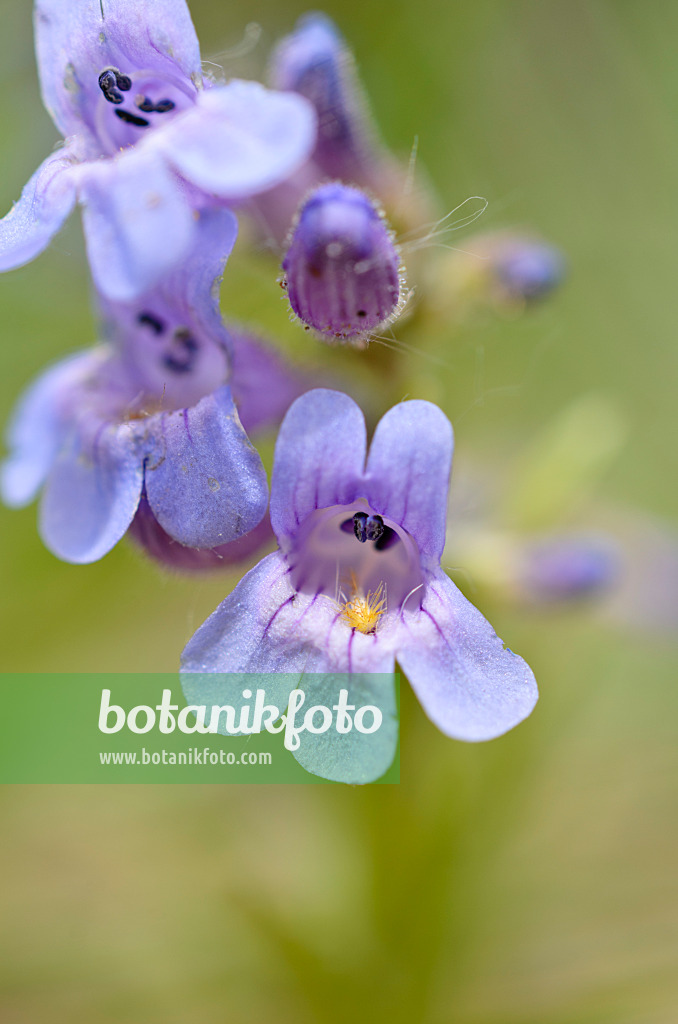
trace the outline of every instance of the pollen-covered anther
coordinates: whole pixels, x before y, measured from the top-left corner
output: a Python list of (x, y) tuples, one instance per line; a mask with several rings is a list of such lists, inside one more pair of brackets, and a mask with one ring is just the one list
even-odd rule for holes
[(341, 596), (344, 600), (340, 602), (342, 619), (351, 629), (355, 629), (364, 634), (371, 634), (375, 632), (380, 620), (387, 610), (387, 602), (384, 584), (380, 583), (376, 589), (365, 594), (358, 584), (355, 573), (351, 572), (351, 596), (347, 600), (342, 592)]

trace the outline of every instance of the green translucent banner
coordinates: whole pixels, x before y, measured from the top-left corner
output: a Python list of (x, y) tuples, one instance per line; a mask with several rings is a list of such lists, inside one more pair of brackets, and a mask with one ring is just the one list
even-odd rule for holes
[(398, 678), (391, 674), (267, 674), (122, 674), (16, 674), (0, 674), (3, 715), (0, 724), (0, 783), (144, 783), (253, 784), (346, 782), (352, 784), (399, 782), (398, 709)]

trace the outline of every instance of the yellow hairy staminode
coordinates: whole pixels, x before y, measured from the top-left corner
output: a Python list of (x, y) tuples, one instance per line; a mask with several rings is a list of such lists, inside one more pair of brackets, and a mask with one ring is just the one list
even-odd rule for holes
[(355, 573), (351, 572), (351, 598), (340, 603), (342, 618), (350, 627), (366, 634), (374, 633), (381, 617), (386, 611), (386, 596), (383, 583), (380, 583), (375, 591), (369, 593), (365, 596), (358, 584)]

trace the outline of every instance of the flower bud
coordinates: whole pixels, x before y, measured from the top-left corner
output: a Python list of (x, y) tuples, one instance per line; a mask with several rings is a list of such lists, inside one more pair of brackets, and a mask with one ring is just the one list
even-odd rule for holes
[(576, 535), (548, 537), (525, 545), (521, 554), (518, 583), (522, 594), (527, 598), (537, 603), (574, 600), (597, 594), (610, 588), (618, 579), (620, 568), (620, 554), (616, 545), (611, 538)]
[(318, 116), (318, 134), (313, 159), (323, 173), (338, 178), (364, 183), (371, 173), (374, 156), (371, 135), (364, 110), (365, 106), (355, 71), (352, 56), (332, 21), (321, 13), (312, 13), (301, 17), (293, 33), (279, 42), (272, 55), (269, 77), (275, 89), (300, 93), (314, 105)]
[(564, 259), (559, 250), (545, 242), (532, 238), (507, 236), (496, 244), (495, 251), (490, 254), (490, 260), (497, 285), (506, 295), (508, 299), (529, 303), (545, 297), (561, 283), (565, 272)]
[(365, 347), (371, 334), (395, 319), (403, 304), (404, 273), (392, 233), (374, 202), (361, 190), (336, 182), (318, 187), (301, 206), (282, 265), (283, 273), (281, 284), (287, 291), (292, 311), (307, 328), (316, 331), (323, 339), (345, 341), (359, 347)]
[(480, 310), (490, 308), (501, 314), (515, 315), (543, 300), (560, 285), (565, 275), (566, 266), (563, 254), (556, 248), (538, 237), (523, 233), (505, 231), (474, 235), (463, 239), (462, 247), (445, 254), (437, 260), (429, 281), (426, 296), (431, 310), (444, 318), (453, 315), (461, 321)]

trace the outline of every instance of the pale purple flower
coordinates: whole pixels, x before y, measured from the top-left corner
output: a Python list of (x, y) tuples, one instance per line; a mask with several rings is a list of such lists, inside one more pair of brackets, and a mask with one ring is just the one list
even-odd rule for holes
[(98, 290), (112, 298), (127, 301), (147, 291), (184, 258), (192, 246), (196, 211), (213, 205), (236, 204), (283, 181), (307, 159), (315, 140), (315, 114), (310, 104), (298, 95), (269, 91), (256, 82), (235, 81), (218, 86), (203, 78), (197, 38), (184, 0), (37, 0), (35, 7), (36, 46), (43, 101), (67, 143), (41, 165), (26, 186), (19, 201), (0, 224), (0, 271), (28, 262), (44, 249), (78, 201), (82, 204), (88, 256)]
[[(19, 405), (8, 434), (9, 457), (2, 468), (1, 489), (5, 503), (16, 507), (29, 503), (42, 487), (39, 530), (47, 547), (60, 558), (77, 563), (92, 562), (107, 553), (135, 522), (132, 535), (147, 546), (150, 553), (176, 567), (201, 567), (246, 555), (250, 541), (265, 542), (271, 531), (266, 525), (235, 549), (225, 548), (262, 523), (267, 504), (267, 482), (261, 460), (249, 441), (233, 400), (240, 375), (242, 420), (256, 428), (279, 419), (304, 382), (294, 377), (277, 356), (267, 360), (263, 345), (237, 331), (230, 333), (221, 320), (215, 290), (225, 257), (236, 237), (235, 217), (226, 209), (204, 210), (196, 224), (193, 252), (186, 265), (132, 303), (121, 303), (100, 297), (107, 342), (49, 368), (30, 388)], [(267, 400), (266, 410), (251, 384), (254, 371)], [(188, 549), (218, 549), (197, 556)]]
[[(221, 704), (237, 701), (242, 683), (237, 673), (262, 673), (273, 679), (281, 672), (288, 688), (304, 675), (344, 673), (365, 702), (388, 706), (383, 677), (393, 672), (396, 658), (428, 716), (447, 735), (467, 741), (488, 740), (512, 728), (530, 713), (537, 698), (536, 682), (526, 662), (505, 648), (486, 620), (463, 596), (439, 566), (445, 538), (447, 496), (453, 444), (450, 423), (438, 407), (423, 401), (407, 401), (392, 408), (378, 424), (368, 453), (364, 417), (355, 403), (343, 393), (321, 389), (305, 393), (289, 410), (279, 432), (272, 479), (270, 515), (279, 548), (252, 569), (188, 643), (183, 654), (184, 690), (196, 704), (207, 694)], [(350, 737), (318, 736), (295, 756), (311, 771), (345, 781), (369, 781)], [(383, 732), (381, 749), (372, 748), (371, 779), (384, 772), (392, 760), (397, 734), (391, 729)], [(210, 673), (236, 673), (216, 688), (210, 681)]]
[(383, 328), (396, 317), (404, 301), (404, 271), (393, 235), (376, 205), (362, 190), (335, 182), (318, 187), (310, 194), (301, 207), (282, 263), (282, 283), (287, 292), (292, 310), (301, 322), (325, 340), (348, 342), (362, 348), (373, 333)]

